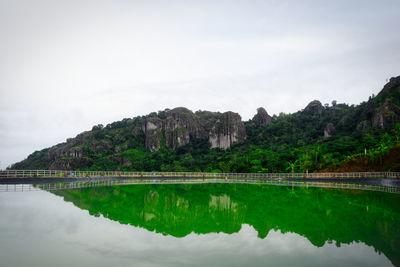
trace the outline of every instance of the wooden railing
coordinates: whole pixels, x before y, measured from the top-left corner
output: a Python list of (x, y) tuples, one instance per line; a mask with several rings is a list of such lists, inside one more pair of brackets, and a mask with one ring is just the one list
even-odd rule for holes
[(93, 178), (100, 177), (140, 178), (178, 178), (183, 179), (192, 178), (245, 179), (274, 179), (297, 178), (307, 178), (311, 179), (322, 178), (353, 179), (372, 178), (377, 178), (400, 179), (400, 172), (358, 172), (336, 173), (217, 173), (195, 172), (134, 172), (112, 171), (77, 171), (55, 170), (8, 170), (4, 171), (0, 171), (0, 178), (33, 178), (37, 177), (44, 178), (59, 178), (63, 177), (74, 178), (82, 178), (89, 177)]

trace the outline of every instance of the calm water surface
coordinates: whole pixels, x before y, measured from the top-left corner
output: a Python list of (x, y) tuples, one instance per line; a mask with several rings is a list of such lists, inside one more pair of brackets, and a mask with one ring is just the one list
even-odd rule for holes
[(400, 266), (400, 195), (368, 191), (258, 185), (213, 184), (187, 185), (133, 185), (30, 192), (0, 192), (0, 266), (199, 266), (394, 266)]

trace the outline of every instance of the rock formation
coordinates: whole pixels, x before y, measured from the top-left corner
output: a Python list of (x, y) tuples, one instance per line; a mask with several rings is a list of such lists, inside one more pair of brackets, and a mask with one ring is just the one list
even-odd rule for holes
[[(209, 139), (212, 148), (218, 147), (224, 149), (229, 148), (233, 142), (240, 142), (244, 140), (246, 136), (244, 125), (239, 114), (231, 112), (227, 112), (222, 114), (214, 113), (201, 114), (197, 115), (185, 108), (179, 107), (166, 112), (164, 120), (157, 117), (152, 117), (145, 120), (142, 127), (142, 130), (145, 136), (145, 146), (151, 151), (158, 151), (164, 141), (166, 147), (174, 149), (188, 144), (192, 139)], [(218, 115), (218, 119), (214, 117)]]
[(254, 116), (252, 120), (256, 125), (260, 126), (264, 126), (264, 127), (270, 124), (272, 120), (271, 115), (270, 117), (266, 110), (262, 107), (261, 107), (257, 109), (257, 114)]
[(239, 114), (230, 111), (222, 114), (211, 131), (209, 136), (209, 140), (211, 144), (211, 148), (215, 148), (218, 147), (224, 149), (229, 148), (233, 143), (238, 142), (243, 142), (246, 138), (246, 134), (244, 125)]
[(394, 127), (395, 123), (399, 121), (400, 119), (400, 108), (395, 105), (391, 103), (386, 99), (383, 105), (375, 110), (375, 111), (371, 120), (372, 126), (372, 127), (376, 128), (389, 129)]
[(144, 132), (145, 136), (145, 146), (151, 151), (156, 151), (160, 149), (160, 145), (162, 134), (163, 125), (163, 121), (157, 117), (151, 117), (147, 119), (146, 120), (142, 127), (142, 131)]
[(324, 131), (324, 137), (326, 138), (330, 137), (334, 134), (335, 130), (335, 128), (333, 124), (332, 123), (328, 123), (325, 128)]
[(323, 109), (323, 107), (320, 101), (316, 100), (314, 100), (308, 104), (304, 110), (304, 112), (314, 115), (320, 115), (322, 113)]
[(381, 92), (375, 97), (370, 98), (367, 104), (364, 120), (368, 121), (369, 127), (385, 129), (386, 130), (390, 129), (394, 127), (396, 122), (400, 121), (400, 75), (399, 77), (391, 78), (389, 82), (385, 85)]
[(185, 108), (181, 107), (180, 108), (176, 108), (167, 112), (167, 116), (164, 122), (164, 127), (166, 146), (173, 149), (183, 146), (189, 143), (192, 137), (198, 139), (203, 138), (207, 138), (207, 133), (201, 126), (198, 119), (193, 112)]
[(399, 94), (400, 86), (400, 76), (396, 76), (398, 77), (392, 77), (387, 84), (386, 83), (384, 87), (381, 91), (380, 94), (389, 94), (393, 93), (393, 91), (397, 90)]

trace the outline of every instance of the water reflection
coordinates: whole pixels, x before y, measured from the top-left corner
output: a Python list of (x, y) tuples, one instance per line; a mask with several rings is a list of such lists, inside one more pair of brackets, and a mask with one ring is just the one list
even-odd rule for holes
[(399, 195), (367, 191), (296, 187), (298, 188), (259, 185), (233, 184), (214, 184), (204, 185), (186, 184), (184, 185), (135, 185), (99, 187), (51, 191), (55, 194), (63, 197), (67, 201), (97, 217), (103, 216), (117, 222), (130, 225), (174, 237), (191, 237), (192, 233), (199, 234), (222, 233), (231, 234), (241, 232), (248, 227), (254, 228), (259, 239), (276, 239), (276, 233), (295, 233), (308, 239), (314, 247), (333, 246), (339, 247), (361, 242), (385, 254), (394, 265), (400, 265), (400, 200)]

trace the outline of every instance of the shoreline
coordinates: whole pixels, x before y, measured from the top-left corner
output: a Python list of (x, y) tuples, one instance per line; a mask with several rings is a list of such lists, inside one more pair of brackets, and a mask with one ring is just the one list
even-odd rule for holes
[[(137, 177), (133, 178), (131, 177), (110, 176), (106, 177), (79, 177), (75, 178), (69, 177), (41, 177), (11, 178), (0, 178), (0, 184), (42, 184), (63, 183), (86, 182), (98, 182), (105, 181), (126, 180), (149, 181), (156, 181), (181, 180), (183, 183), (187, 180), (213, 181), (215, 178), (206, 177), (208, 178), (200, 177), (170, 177), (166, 178), (154, 177)], [(345, 183), (360, 184), (394, 187), (400, 187), (400, 179), (376, 178), (247, 178), (239, 180), (260, 181), (272, 181), (305, 182), (340, 183)], [(228, 178), (224, 180), (233, 182), (239, 181), (237, 178)]]

